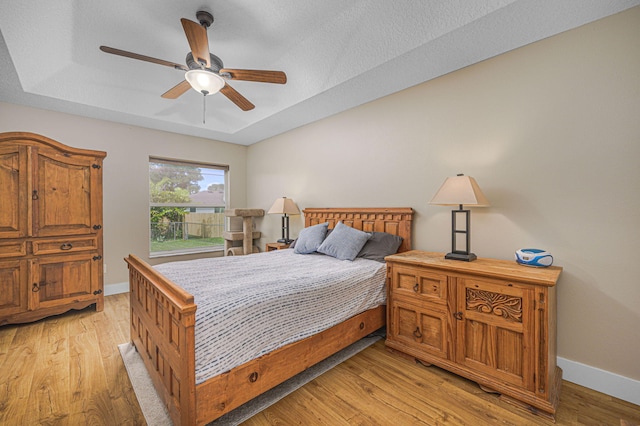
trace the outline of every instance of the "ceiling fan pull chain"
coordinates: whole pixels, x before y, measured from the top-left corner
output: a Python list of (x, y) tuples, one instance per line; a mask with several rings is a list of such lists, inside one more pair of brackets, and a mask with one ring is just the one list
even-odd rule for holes
[(206, 110), (206, 92), (205, 94), (203, 90), (203, 124), (205, 124)]

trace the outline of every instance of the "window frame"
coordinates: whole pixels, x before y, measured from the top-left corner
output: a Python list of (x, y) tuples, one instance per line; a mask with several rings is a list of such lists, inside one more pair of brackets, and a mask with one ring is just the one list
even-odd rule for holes
[[(214, 213), (221, 213), (223, 214), (228, 205), (228, 190), (229, 166), (222, 164), (185, 160), (155, 156), (149, 156), (148, 161), (148, 165), (149, 169), (148, 174), (149, 185), (148, 204), (148, 244), (149, 258), (155, 258), (173, 256), (191, 255), (201, 253), (219, 252), (224, 250), (224, 241), (220, 244), (205, 246), (200, 246), (188, 249), (176, 249), (161, 251), (152, 251), (153, 234), (152, 228), (156, 222), (152, 222), (152, 207), (160, 207), (194, 209), (215, 209)], [(151, 181), (151, 164), (164, 164), (168, 165), (192, 167), (199, 169), (220, 170), (223, 176), (223, 205), (217, 205), (201, 203), (160, 203), (151, 201), (152, 190)], [(224, 218), (222, 228), (220, 231), (220, 235), (225, 231), (227, 222)], [(200, 186), (199, 192), (206, 191), (207, 187), (202, 187), (199, 182), (195, 182)]]

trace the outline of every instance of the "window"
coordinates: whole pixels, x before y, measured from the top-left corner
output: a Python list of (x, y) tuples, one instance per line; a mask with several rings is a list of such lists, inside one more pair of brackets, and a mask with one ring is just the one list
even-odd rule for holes
[(225, 220), (227, 166), (215, 165), (154, 158), (149, 158), (150, 256), (154, 257), (219, 250), (223, 250), (224, 244), (223, 236)]

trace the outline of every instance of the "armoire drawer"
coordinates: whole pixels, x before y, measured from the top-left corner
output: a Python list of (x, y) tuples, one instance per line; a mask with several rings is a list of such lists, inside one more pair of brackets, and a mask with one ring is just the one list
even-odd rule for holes
[(98, 250), (98, 241), (96, 237), (87, 237), (60, 238), (52, 239), (42, 239), (33, 241), (33, 254), (38, 255), (64, 253), (69, 253), (83, 251)]
[(0, 241), (0, 258), (18, 257), (26, 255), (26, 241), (22, 240), (18, 240), (14, 241), (9, 240), (7, 241)]

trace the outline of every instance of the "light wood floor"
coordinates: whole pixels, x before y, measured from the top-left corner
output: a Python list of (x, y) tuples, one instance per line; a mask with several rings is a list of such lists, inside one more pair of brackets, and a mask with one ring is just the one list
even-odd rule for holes
[[(116, 345), (129, 341), (129, 307), (127, 293), (105, 297), (105, 311), (97, 313), (91, 308), (24, 325), (0, 327), (0, 425), (145, 425), (144, 421)], [(383, 341), (379, 341), (246, 422), (246, 426), (279, 425), (551, 425), (552, 423), (501, 401), (496, 395), (485, 393), (474, 383), (434, 367), (426, 367), (386, 351)], [(640, 425), (640, 407), (568, 382), (564, 381), (556, 425), (622, 425)]]

